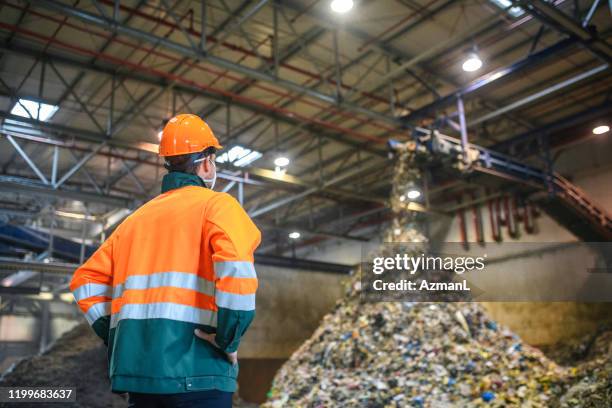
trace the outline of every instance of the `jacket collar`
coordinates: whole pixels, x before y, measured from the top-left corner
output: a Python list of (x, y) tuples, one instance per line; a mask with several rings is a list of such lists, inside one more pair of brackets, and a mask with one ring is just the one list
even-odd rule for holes
[(181, 172), (170, 172), (164, 176), (162, 182), (161, 192), (165, 193), (171, 190), (176, 189), (187, 186), (195, 186), (206, 187), (204, 183), (200, 177), (195, 175)]

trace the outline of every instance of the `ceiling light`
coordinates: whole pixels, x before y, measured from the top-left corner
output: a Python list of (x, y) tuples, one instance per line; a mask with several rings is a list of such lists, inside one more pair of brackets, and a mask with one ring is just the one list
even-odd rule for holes
[(300, 238), (301, 234), (297, 231), (294, 231), (288, 234), (288, 235), (290, 239), (295, 239), (293, 240)]
[(472, 72), (477, 70), (481, 68), (483, 64), (483, 63), (479, 56), (474, 52), (473, 52), (469, 54), (468, 55), (467, 59), (463, 62), (462, 69), (467, 72)]
[(599, 125), (601, 126), (597, 126), (592, 130), (593, 134), (594, 134), (598, 135), (606, 133), (610, 131), (610, 127), (607, 125)]
[(58, 106), (34, 101), (26, 99), (20, 99), (13, 107), (10, 112), (11, 114), (22, 117), (27, 118), (33, 118), (42, 121), (48, 121), (55, 113), (58, 109)]
[(421, 196), (421, 192), (419, 190), (415, 189), (412, 189), (407, 192), (407, 198), (411, 200), (414, 200), (420, 197)]
[(274, 165), (278, 167), (284, 167), (288, 166), (290, 162), (289, 158), (282, 156), (278, 156), (274, 161)]
[(347, 12), (352, 9), (354, 4), (352, 0), (333, 0), (330, 4), (331, 10), (337, 13), (343, 13)]

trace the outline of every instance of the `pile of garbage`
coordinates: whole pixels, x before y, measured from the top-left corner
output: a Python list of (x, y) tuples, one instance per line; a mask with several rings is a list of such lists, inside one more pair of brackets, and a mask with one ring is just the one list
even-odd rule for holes
[[(62, 406), (94, 408), (127, 407), (127, 397), (110, 392), (110, 382), (108, 376), (107, 350), (105, 345), (94, 333), (87, 323), (77, 325), (63, 335), (50, 347), (42, 354), (20, 360), (0, 381), (0, 386), (38, 387), (42, 386), (57, 387), (76, 387), (76, 394), (77, 402), (65, 403), (53, 403), (52, 406)], [(41, 407), (41, 403), (19, 403), (19, 407)]]
[(565, 393), (566, 385), (562, 379), (570, 375), (567, 370), (547, 359), (541, 352), (522, 343), (516, 335), (489, 319), (477, 303), (360, 303), (357, 296), (339, 302), (334, 311), (325, 317), (322, 324), (313, 335), (290, 359), (275, 378), (268, 407), (312, 407), (343, 406), (391, 407), (416, 406), (441, 407), (490, 406), (522, 406), (527, 402), (534, 407), (549, 407), (551, 401)]
[(564, 408), (576, 407), (589, 408), (612, 407), (612, 328), (608, 325), (603, 325), (593, 334), (551, 346), (549, 350), (545, 351), (548, 357), (565, 366), (570, 366), (573, 374), (573, 383), (567, 392), (561, 399), (559, 405)]
[(544, 353), (551, 359), (561, 365), (568, 366), (572, 366), (589, 362), (596, 360), (608, 354), (612, 348), (612, 324), (608, 323), (604, 323), (599, 325), (594, 332), (575, 338), (564, 339), (554, 344), (543, 346), (541, 348)]
[(400, 302), (363, 304), (354, 293), (338, 303), (335, 309), (327, 315), (312, 337), (297, 350), (276, 376), (266, 407), (328, 407), (332, 406), (371, 407), (575, 407), (608, 408), (612, 406), (612, 344), (609, 337), (607, 347), (602, 347), (599, 355), (575, 366), (563, 366), (546, 357), (541, 351), (522, 342), (518, 336), (489, 318), (478, 303), (419, 303)]
[[(324, 319), (311, 338), (304, 343), (278, 372), (268, 396), (267, 408), (296, 407), (485, 407), (612, 407), (612, 349), (602, 346), (601, 353), (580, 366), (568, 367), (556, 363), (537, 349), (523, 343), (518, 336), (489, 318), (478, 303), (379, 302), (366, 304), (360, 294), (362, 289), (359, 277), (355, 276), (350, 281), (346, 295)], [(400, 199), (407, 186), (418, 184), (419, 176), (413, 152), (408, 143), (400, 153), (397, 161), (391, 205), (395, 217), (385, 236), (385, 241), (426, 242), (419, 211), (411, 210), (406, 200)], [(380, 251), (388, 251), (383, 244)]]

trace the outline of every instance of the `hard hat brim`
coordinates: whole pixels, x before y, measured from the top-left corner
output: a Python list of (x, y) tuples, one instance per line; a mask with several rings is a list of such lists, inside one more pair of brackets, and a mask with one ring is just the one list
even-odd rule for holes
[[(160, 145), (158, 145), (158, 155), (161, 157), (167, 157), (178, 156), (186, 154), (198, 153), (196, 152), (192, 152), (188, 151), (175, 153), (171, 154), (162, 154), (160, 151)], [(223, 146), (217, 143), (210, 146), (208, 147), (213, 147), (218, 150), (224, 149), (223, 148)]]

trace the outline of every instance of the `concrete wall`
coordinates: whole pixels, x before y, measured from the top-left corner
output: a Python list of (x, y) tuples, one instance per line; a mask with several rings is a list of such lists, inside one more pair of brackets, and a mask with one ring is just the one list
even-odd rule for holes
[[(74, 305), (61, 301), (43, 301), (49, 306), (51, 315), (47, 333), (42, 333), (44, 326), (41, 322), (41, 317), (37, 315), (28, 315), (23, 312), (15, 314), (7, 313), (0, 315), (0, 375), (10, 368), (12, 364), (24, 357), (39, 353), (43, 349), (54, 341), (67, 331), (73, 328), (79, 321), (75, 318), (81, 314)], [(73, 314), (75, 319), (71, 318)]]
[(335, 303), (343, 294), (342, 282), (347, 276), (336, 274), (256, 265), (259, 282), (256, 310), (256, 316), (239, 349), (240, 370), (239, 375), (239, 395), (246, 401), (260, 403), (264, 401), (276, 372), (292, 353), (312, 334), (324, 315), (332, 309)]
[(547, 302), (534, 303), (530, 302), (498, 302), (494, 303), (482, 303), (494, 319), (509, 327), (520, 335), (525, 342), (536, 346), (553, 344), (565, 339), (570, 339), (594, 332), (598, 326), (604, 322), (612, 322), (612, 305), (608, 303)]
[(259, 282), (259, 287), (257, 297), (256, 316), (240, 347), (240, 356), (244, 358), (286, 358), (306, 340), (318, 325), (323, 315), (332, 309), (335, 303), (342, 295), (343, 291), (341, 281), (347, 276), (336, 274), (283, 268), (261, 265), (257, 265), (257, 271)]
[[(536, 345), (546, 345), (593, 332), (598, 325), (607, 322), (612, 322), (612, 303), (542, 302), (498, 302), (483, 304), (493, 317), (519, 334), (528, 343)], [(561, 163), (568, 171), (574, 182), (602, 207), (612, 213), (612, 189), (608, 188), (612, 183), (612, 163), (609, 159), (612, 155), (612, 151), (607, 151), (607, 162), (601, 158), (607, 150), (582, 145), (580, 154), (569, 155)], [(515, 240), (510, 238), (504, 228), (504, 242), (568, 242), (577, 241), (576, 237), (545, 214), (536, 219), (536, 233), (530, 235), (522, 231), (520, 237)], [(554, 267), (555, 263), (549, 258), (554, 255), (546, 255), (529, 260), (531, 264), (545, 268), (549, 281), (539, 283), (544, 287), (555, 284), (560, 275), (564, 272), (562, 267)], [(444, 220), (438, 220), (437, 229), (446, 230), (443, 240), (450, 242), (460, 242), (458, 217)], [(491, 232), (486, 208), (482, 208), (486, 243), (491, 246)], [(469, 237), (472, 241), (475, 235), (471, 223), (468, 222)], [(574, 169), (589, 165), (589, 169), (578, 172)], [(595, 145), (610, 149), (610, 143)], [(588, 159), (591, 165), (584, 163)], [(526, 285), (525, 290), (531, 289)]]

